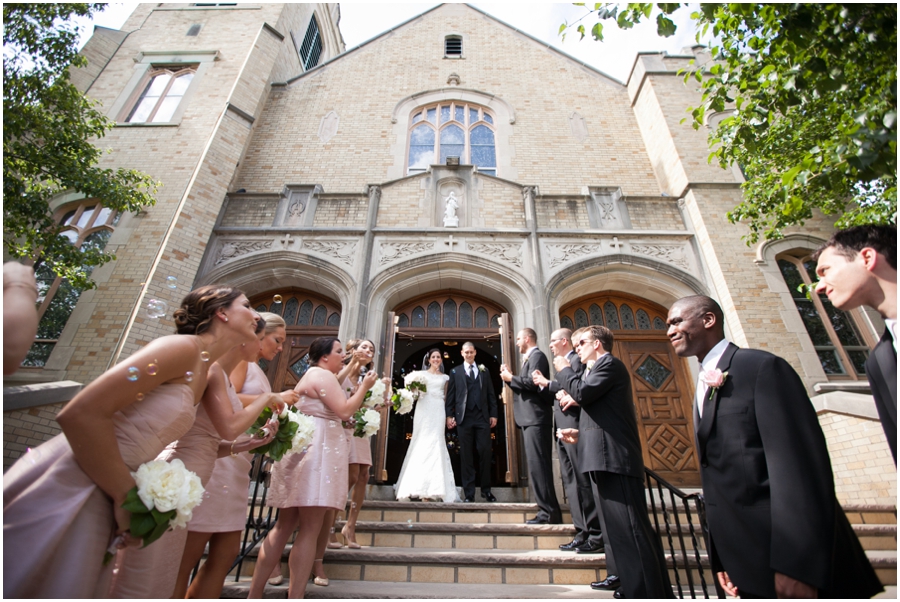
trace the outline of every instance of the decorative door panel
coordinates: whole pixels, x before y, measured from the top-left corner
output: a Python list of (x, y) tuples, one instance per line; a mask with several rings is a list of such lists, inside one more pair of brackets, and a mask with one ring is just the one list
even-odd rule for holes
[(675, 485), (682, 486), (699, 486), (700, 480), (693, 435), (692, 412), (692, 389), (686, 375), (685, 361), (676, 356), (668, 341), (632, 340), (619, 340), (616, 344), (615, 355), (624, 361), (630, 372), (639, 430), (643, 438), (643, 455), (645, 466)]

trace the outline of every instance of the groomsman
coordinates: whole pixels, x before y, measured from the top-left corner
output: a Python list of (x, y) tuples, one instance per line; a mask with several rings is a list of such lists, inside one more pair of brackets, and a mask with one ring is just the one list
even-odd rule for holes
[(866, 372), (878, 412), (896, 465), (897, 419), (896, 411), (897, 405), (897, 311), (896, 226), (856, 226), (836, 233), (812, 256), (818, 262), (816, 273), (819, 277), (816, 293), (824, 292), (836, 308), (850, 310), (863, 305), (876, 309), (884, 320), (886, 327), (880, 341), (866, 362)]
[(553, 440), (553, 402), (550, 392), (535, 385), (532, 375), (537, 370), (546, 378), (549, 374), (549, 363), (544, 353), (537, 348), (535, 330), (526, 327), (518, 333), (516, 340), (517, 347), (523, 358), (523, 365), (519, 375), (514, 376), (506, 365), (501, 366), (500, 377), (515, 393), (514, 410), (515, 422), (522, 432), (531, 488), (539, 510), (535, 517), (526, 521), (527, 524), (561, 524), (562, 516), (555, 491), (551, 461)]
[(832, 470), (822, 430), (801, 379), (784, 359), (763, 351), (739, 348), (725, 340), (722, 309), (707, 296), (692, 296), (677, 300), (668, 313), (668, 335), (677, 355), (684, 357), (696, 356), (701, 361), (700, 380), (696, 388), (694, 419), (710, 537), (710, 562), (720, 584), (728, 595), (746, 597), (791, 597), (868, 598), (883, 589), (835, 496)]
[(579, 443), (581, 470), (589, 473), (598, 493), (603, 537), (613, 550), (621, 585), (615, 597), (632, 598), (672, 598), (673, 594), (659, 538), (649, 520), (644, 484), (644, 466), (629, 373), (622, 361), (612, 355), (613, 333), (603, 326), (591, 326), (584, 330), (576, 347), (581, 363), (587, 367), (580, 378), (562, 356), (554, 359), (558, 382), (582, 408), (577, 429), (562, 429), (561, 434), (566, 441)]
[[(558, 546), (562, 551), (575, 551), (582, 554), (598, 553), (604, 551), (601, 525), (590, 479), (586, 473), (582, 473), (579, 467), (579, 445), (574, 443), (566, 443), (557, 438), (557, 448), (563, 485), (569, 501), (573, 524), (576, 530), (575, 538), (571, 542)], [(570, 329), (563, 328), (552, 332), (549, 347), (554, 356), (565, 358), (576, 374), (580, 375), (584, 369), (572, 346)], [(556, 428), (577, 428), (581, 408), (576, 404), (565, 410), (561, 409), (559, 400), (555, 399), (553, 410)], [(538, 369), (532, 373), (533, 383), (541, 388), (547, 388), (554, 397), (564, 391), (557, 380), (549, 380)]]

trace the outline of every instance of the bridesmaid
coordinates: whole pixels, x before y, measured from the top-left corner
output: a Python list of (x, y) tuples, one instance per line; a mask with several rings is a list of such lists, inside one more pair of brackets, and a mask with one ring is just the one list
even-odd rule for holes
[(86, 386), (56, 417), (63, 433), (25, 454), (4, 476), (4, 598), (81, 598), (106, 597), (113, 565), (102, 566), (103, 555), (115, 535), (125, 533), (125, 545), (141, 545), (127, 535), (131, 514), (120, 507), (129, 491), (136, 485), (130, 473), (157, 456), (167, 445), (183, 436), (192, 426), (196, 412), (194, 402), (206, 390), (208, 366), (254, 333), (258, 317), (241, 291), (230, 287), (211, 285), (189, 292), (174, 315), (178, 335), (163, 337), (151, 342)]
[[(188, 537), (173, 598), (205, 598), (219, 598), (228, 572), (239, 553), (241, 537), (247, 522), (247, 493), (249, 489), (251, 462), (249, 451), (269, 441), (241, 435), (234, 447), (234, 454), (226, 446), (232, 442), (223, 442), (207, 487), (209, 498), (194, 510), (192, 519), (188, 526)], [(258, 364), (259, 358), (270, 362), (279, 353), (286, 338), (285, 322), (280, 315), (265, 312), (259, 314), (266, 325), (260, 336), (259, 349), (238, 364), (228, 377), (232, 386), (228, 387), (228, 394), (232, 404), (237, 410), (253, 401), (259, 395), (272, 392), (268, 379)], [(206, 560), (187, 588), (190, 573), (202, 556), (208, 542), (209, 546)], [(293, 389), (280, 393), (283, 402), (292, 406), (300, 397)]]
[[(207, 388), (202, 398), (194, 424), (187, 434), (168, 446), (156, 459), (169, 462), (179, 458), (188, 470), (195, 472), (199, 476), (204, 487), (208, 488), (209, 481), (217, 456), (234, 452), (238, 438), (249, 428), (267, 405), (278, 411), (283, 407), (281, 397), (270, 393), (259, 395), (245, 409), (240, 403), (233, 407), (227, 375), (242, 359), (257, 357), (259, 348), (258, 334), (236, 346), (210, 367)], [(110, 591), (110, 598), (168, 598), (173, 596), (188, 535), (188, 529), (177, 529), (165, 533), (157, 542), (145, 548), (120, 550), (117, 560), (117, 569)], [(243, 449), (253, 448), (252, 441), (242, 441)], [(265, 323), (260, 319), (257, 326), (260, 335), (263, 331)], [(207, 496), (197, 509), (209, 503)], [(185, 590), (189, 573), (183, 577)], [(221, 445), (222, 438), (228, 441)], [(178, 597), (184, 597), (183, 590)]]
[(320, 337), (312, 342), (309, 349), (310, 367), (295, 389), (301, 396), (298, 408), (315, 419), (316, 429), (314, 441), (304, 457), (290, 456), (275, 464), (272, 472), (268, 503), (280, 509), (279, 518), (261, 546), (249, 593), (250, 598), (262, 597), (266, 581), (278, 561), (292, 532), (299, 527), (289, 558), (290, 571), (293, 576), (288, 593), (290, 598), (303, 598), (305, 593), (306, 576), (310, 575), (314, 561), (321, 564), (322, 558), (315, 558), (317, 540), (328, 509), (338, 509), (346, 505), (348, 443), (340, 421), (349, 419), (361, 405), (365, 395), (378, 377), (374, 371), (368, 373), (354, 395), (348, 398), (336, 377), (343, 367), (343, 353), (338, 338)]

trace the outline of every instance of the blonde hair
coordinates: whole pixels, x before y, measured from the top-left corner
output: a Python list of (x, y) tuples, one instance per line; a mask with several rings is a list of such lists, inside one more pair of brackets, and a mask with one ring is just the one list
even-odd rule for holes
[(260, 312), (259, 314), (262, 319), (265, 320), (265, 332), (267, 335), (273, 333), (278, 327), (286, 328), (286, 324), (283, 318), (277, 314), (269, 312)]

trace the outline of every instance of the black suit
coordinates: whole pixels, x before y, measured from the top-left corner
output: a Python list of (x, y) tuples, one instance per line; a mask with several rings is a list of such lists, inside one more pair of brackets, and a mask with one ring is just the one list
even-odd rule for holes
[(892, 336), (887, 327), (880, 341), (867, 360), (866, 365), (866, 371), (878, 412), (896, 465), (897, 461), (896, 445), (897, 435), (896, 401), (897, 397), (897, 358)]
[(659, 538), (649, 520), (643, 480), (644, 472), (641, 445), (633, 402), (630, 376), (624, 364), (607, 352), (579, 377), (571, 368), (565, 368), (556, 375), (559, 383), (582, 407), (579, 419), (580, 470), (590, 473), (599, 493), (600, 515), (604, 538), (613, 549), (624, 598), (672, 598), (673, 594)]
[(533, 348), (524, 363), (519, 375), (513, 376), (508, 385), (514, 393), (514, 413), (515, 421), (522, 433), (530, 484), (534, 498), (539, 509), (536, 517), (557, 524), (562, 522), (562, 515), (555, 491), (552, 468), (553, 416), (553, 400), (548, 388), (540, 389), (533, 381), (532, 374), (536, 369), (545, 377), (549, 377), (549, 362), (544, 353), (537, 348)]
[(455, 417), (459, 439), (462, 482), (465, 498), (474, 498), (475, 482), (474, 450), (478, 451), (481, 489), (483, 494), (490, 492), (491, 486), (491, 458), (490, 418), (497, 418), (497, 403), (490, 376), (486, 373), (481, 373), (476, 366), (474, 379), (466, 375), (467, 367), (465, 363), (451, 371), (445, 404), (447, 417)]
[[(602, 529), (590, 476), (579, 469), (579, 455), (582, 443), (565, 443), (557, 438), (557, 448), (563, 485), (569, 501), (573, 524), (576, 529), (575, 541), (589, 541), (594, 544), (602, 543)], [(552, 380), (547, 386), (554, 398), (554, 419), (556, 428), (577, 428), (581, 410), (580, 406), (572, 406), (564, 411), (560, 408), (559, 401), (554, 397), (562, 388), (557, 380)], [(573, 351), (566, 356), (573, 371), (580, 376), (583, 369), (577, 354)], [(609, 566), (611, 554), (607, 549), (607, 568), (610, 574), (615, 574), (615, 570)]]
[(711, 538), (711, 563), (714, 571), (726, 571), (740, 593), (775, 598), (774, 574), (778, 572), (818, 588), (820, 597), (837, 598), (868, 598), (883, 589), (835, 497), (831, 465), (822, 430), (801, 379), (785, 360), (764, 351), (741, 349), (729, 343), (717, 367), (728, 375), (722, 387), (704, 395), (702, 420), (694, 413), (707, 517)]

